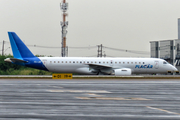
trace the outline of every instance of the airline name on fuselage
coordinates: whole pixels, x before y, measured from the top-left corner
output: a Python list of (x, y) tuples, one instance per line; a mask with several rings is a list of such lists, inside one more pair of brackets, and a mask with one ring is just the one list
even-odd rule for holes
[(153, 65), (147, 64), (149, 65), (136, 65), (135, 68), (153, 68)]

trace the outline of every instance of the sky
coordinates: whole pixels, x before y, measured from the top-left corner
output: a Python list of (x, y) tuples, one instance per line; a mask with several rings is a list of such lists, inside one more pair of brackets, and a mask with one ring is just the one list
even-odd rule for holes
[[(108, 47), (126, 50), (144, 51), (148, 54), (137, 54), (133, 53), (116, 51), (103, 48), (103, 52), (108, 56), (117, 57), (150, 57), (150, 41), (166, 40), (178, 38), (177, 27), (177, 20), (180, 16), (180, 0), (67, 0), (69, 5), (67, 21), (69, 21), (67, 39), (67, 46), (69, 46), (68, 55), (70, 57), (76, 57), (97, 56), (97, 45), (103, 44), (101, 45)], [(6, 41), (5, 48), (5, 54), (12, 54), (7, 33), (9, 31), (16, 32), (23, 42), (27, 45), (48, 46), (57, 48), (41, 48), (28, 46), (31, 51), (36, 55), (55, 56), (61, 56), (61, 30), (60, 21), (62, 21), (62, 12), (60, 9), (60, 4), (61, 0), (0, 0), (0, 51), (2, 48), (2, 40)], [(71, 47), (88, 47), (85, 49), (75, 49)], [(94, 46), (96, 46), (93, 49), (89, 49)]]

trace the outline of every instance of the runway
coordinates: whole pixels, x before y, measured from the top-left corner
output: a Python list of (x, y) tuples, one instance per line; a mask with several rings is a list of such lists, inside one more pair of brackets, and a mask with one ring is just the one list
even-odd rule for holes
[(107, 80), (74, 80), (54, 80), (50, 79), (46, 80), (32, 79), (23, 80), (13, 79), (0, 79), (0, 119), (12, 120), (30, 119), (39, 120), (46, 119), (59, 120), (63, 119), (74, 120), (90, 120), (94, 119), (99, 120), (107, 120), (111, 119), (124, 120), (122, 119), (129, 120), (133, 119), (140, 120), (165, 120), (180, 119), (180, 79), (174, 80), (176, 79), (171, 80), (167, 79), (161, 80), (136, 80), (115, 80), (111, 79)]

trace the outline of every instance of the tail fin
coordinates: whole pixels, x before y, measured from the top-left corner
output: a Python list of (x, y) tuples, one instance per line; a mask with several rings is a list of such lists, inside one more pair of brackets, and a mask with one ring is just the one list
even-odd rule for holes
[(12, 50), (14, 57), (15, 58), (7, 58), (3, 61), (8, 62), (19, 65), (21, 65), (34, 68), (48, 71), (48, 70), (44, 65), (40, 59), (32, 54), (32, 53), (27, 47), (21, 40), (17, 35), (15, 32), (8, 32), (9, 37), (12, 49)]
[(8, 32), (9, 37), (11, 45), (14, 58), (22, 59), (22, 61), (24, 57), (25, 58), (35, 57), (33, 54), (22, 41), (17, 35), (15, 32)]

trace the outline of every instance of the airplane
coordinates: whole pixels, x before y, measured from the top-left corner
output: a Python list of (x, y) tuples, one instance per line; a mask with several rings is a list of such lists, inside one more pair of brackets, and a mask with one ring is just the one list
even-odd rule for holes
[(111, 75), (122, 76), (136, 74), (155, 74), (159, 73), (163, 74), (170, 73), (178, 73), (178, 72), (177, 68), (165, 61), (165, 60), (157, 58), (108, 58), (82, 57), (36, 57), (28, 48), (22, 41), (15, 32), (8, 32), (10, 42), (14, 58), (7, 58), (3, 61), (19, 65), (21, 65), (29, 67), (47, 71), (58, 73), (75, 73), (89, 75)]

